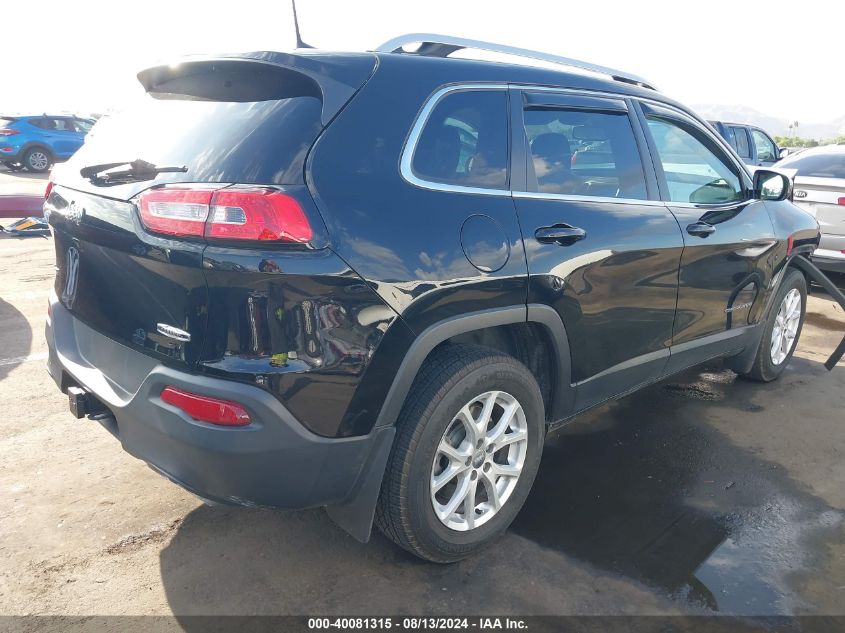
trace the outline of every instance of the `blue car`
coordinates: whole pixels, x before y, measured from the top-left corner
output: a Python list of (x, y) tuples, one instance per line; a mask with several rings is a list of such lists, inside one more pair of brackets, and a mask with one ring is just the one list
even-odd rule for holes
[(32, 172), (47, 172), (55, 162), (67, 160), (82, 146), (86, 134), (96, 122), (92, 119), (63, 115), (55, 116), (45, 114), (32, 116), (0, 116), (0, 163), (11, 169), (25, 169)]

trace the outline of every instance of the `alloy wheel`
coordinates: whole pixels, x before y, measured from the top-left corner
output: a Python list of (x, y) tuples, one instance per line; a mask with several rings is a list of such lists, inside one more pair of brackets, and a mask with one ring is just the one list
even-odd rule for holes
[(436, 515), (445, 526), (456, 531), (468, 531), (483, 525), (496, 515), (514, 491), (524, 465), (528, 447), (528, 429), (525, 414), (521, 405), (512, 395), (502, 391), (490, 391), (479, 395), (465, 404), (447, 427), (438, 445), (432, 467), (430, 481), (430, 496)]
[(39, 151), (35, 151), (30, 154), (28, 160), (29, 164), (33, 169), (41, 171), (47, 169), (49, 164), (49, 160), (48, 156), (44, 153)]
[(794, 345), (801, 319), (802, 303), (801, 292), (797, 289), (792, 289), (785, 296), (779, 308), (772, 331), (770, 352), (773, 365), (779, 365), (784, 362)]

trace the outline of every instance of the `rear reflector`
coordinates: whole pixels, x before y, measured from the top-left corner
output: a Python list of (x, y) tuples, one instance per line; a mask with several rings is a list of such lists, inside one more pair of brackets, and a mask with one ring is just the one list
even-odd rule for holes
[(282, 242), (305, 243), (312, 239), (313, 233), (304, 211), (294, 198), (277, 190), (257, 187), (237, 187), (218, 189), (164, 187), (143, 192), (139, 197), (141, 218), (145, 227), (152, 232), (176, 236), (204, 236), (210, 240), (278, 241)]
[(842, 205), (845, 206), (845, 197), (842, 197), (838, 198), (838, 205)]
[(237, 403), (183, 391), (171, 386), (163, 388), (160, 396), (163, 401), (180, 409), (196, 420), (222, 426), (244, 426), (251, 423), (250, 416), (243, 406)]
[(787, 243), (787, 250), (786, 255), (787, 257), (791, 256), (794, 246), (794, 235), (790, 235), (788, 238)]

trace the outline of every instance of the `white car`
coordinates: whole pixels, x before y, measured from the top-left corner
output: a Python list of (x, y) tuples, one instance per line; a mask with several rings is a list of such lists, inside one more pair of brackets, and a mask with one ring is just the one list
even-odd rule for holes
[(816, 217), (822, 232), (819, 248), (813, 254), (813, 262), (823, 270), (845, 273), (845, 144), (824, 146), (808, 149), (795, 156), (790, 156), (777, 163), (776, 168), (786, 171), (794, 171), (794, 203), (803, 208)]

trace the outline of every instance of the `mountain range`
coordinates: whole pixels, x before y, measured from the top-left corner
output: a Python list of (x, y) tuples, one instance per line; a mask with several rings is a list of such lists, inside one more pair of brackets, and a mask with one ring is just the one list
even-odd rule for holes
[[(744, 123), (754, 125), (763, 129), (773, 136), (785, 136), (789, 134), (788, 126), (790, 122), (788, 119), (776, 117), (762, 113), (750, 107), (738, 105), (726, 105), (709, 103), (693, 105), (692, 109), (708, 120), (718, 120), (728, 122)], [(818, 140), (831, 139), (841, 135), (845, 135), (845, 115), (826, 122), (808, 122), (798, 121), (799, 125), (797, 131), (792, 133), (802, 138), (813, 138)]]

